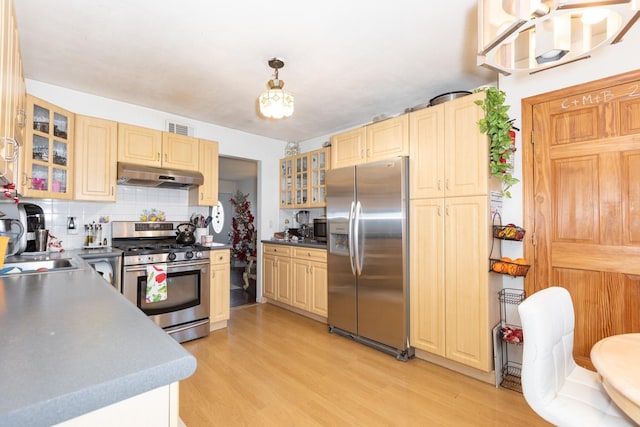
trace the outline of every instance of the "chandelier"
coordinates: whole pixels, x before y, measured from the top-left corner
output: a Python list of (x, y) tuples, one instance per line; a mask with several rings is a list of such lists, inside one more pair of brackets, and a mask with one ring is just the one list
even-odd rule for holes
[(479, 0), (478, 9), (478, 64), (506, 75), (519, 71), (528, 71), (532, 73), (589, 57), (589, 53), (600, 46), (618, 43), (640, 17), (640, 0)]
[(294, 97), (289, 93), (283, 90), (284, 81), (278, 79), (278, 70), (284, 66), (284, 63), (281, 59), (273, 58), (268, 61), (269, 66), (275, 70), (274, 79), (268, 81), (268, 85), (269, 89), (262, 93), (259, 99), (259, 107), (262, 115), (269, 118), (279, 119), (291, 116), (294, 110)]

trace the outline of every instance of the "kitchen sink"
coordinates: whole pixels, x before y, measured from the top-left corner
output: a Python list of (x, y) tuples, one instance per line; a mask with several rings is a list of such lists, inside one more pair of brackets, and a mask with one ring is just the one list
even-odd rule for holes
[(0, 275), (16, 274), (39, 273), (66, 270), (71, 270), (79, 268), (68, 258), (56, 258), (58, 259), (36, 260), (29, 260), (5, 263), (3, 267), (0, 271)]

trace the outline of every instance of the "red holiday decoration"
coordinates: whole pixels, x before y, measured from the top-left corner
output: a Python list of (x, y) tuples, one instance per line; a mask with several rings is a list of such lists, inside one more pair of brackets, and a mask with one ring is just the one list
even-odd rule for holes
[(250, 194), (244, 194), (238, 190), (234, 196), (230, 199), (235, 211), (232, 221), (232, 232), (229, 233), (229, 243), (232, 247), (231, 251), (231, 255), (241, 261), (246, 260), (248, 256), (255, 256), (255, 247), (256, 231), (253, 223), (254, 217), (250, 210), (250, 203), (247, 199)]

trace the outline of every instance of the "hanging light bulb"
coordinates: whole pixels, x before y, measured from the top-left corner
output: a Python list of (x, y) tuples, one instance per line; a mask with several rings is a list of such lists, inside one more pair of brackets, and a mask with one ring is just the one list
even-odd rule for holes
[(277, 58), (273, 58), (268, 61), (269, 66), (275, 70), (274, 79), (268, 81), (268, 85), (269, 89), (262, 93), (259, 99), (259, 107), (262, 115), (269, 118), (279, 119), (291, 116), (294, 110), (294, 97), (289, 93), (283, 90), (284, 81), (278, 79), (278, 70), (284, 66), (284, 62)]

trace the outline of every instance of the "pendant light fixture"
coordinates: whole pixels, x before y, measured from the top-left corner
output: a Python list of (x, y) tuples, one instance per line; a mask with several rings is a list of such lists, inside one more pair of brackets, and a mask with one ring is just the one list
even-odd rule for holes
[(620, 42), (628, 31), (640, 18), (640, 0), (479, 0), (478, 5), (479, 34), (478, 41), (478, 64), (506, 75), (521, 71), (532, 73), (590, 57), (591, 51), (607, 44), (614, 44)]
[(269, 89), (262, 93), (259, 99), (259, 107), (262, 115), (269, 118), (279, 119), (291, 116), (294, 110), (294, 99), (291, 94), (283, 90), (284, 85), (284, 81), (279, 80), (278, 73), (279, 69), (284, 67), (284, 61), (277, 58), (273, 58), (268, 61), (268, 65), (275, 70), (274, 79), (268, 81), (268, 85)]

